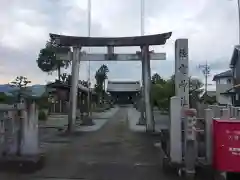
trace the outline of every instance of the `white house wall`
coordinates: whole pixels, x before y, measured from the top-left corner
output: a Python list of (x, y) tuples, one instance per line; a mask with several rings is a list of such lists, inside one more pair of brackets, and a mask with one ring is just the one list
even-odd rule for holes
[(222, 78), (218, 80), (216, 80), (216, 99), (219, 104), (231, 104), (232, 102), (231, 98), (220, 94), (223, 93), (232, 88), (233, 84), (231, 83), (233, 83), (232, 80), (230, 84), (229, 82), (228, 84), (227, 79), (231, 79), (229, 78)]

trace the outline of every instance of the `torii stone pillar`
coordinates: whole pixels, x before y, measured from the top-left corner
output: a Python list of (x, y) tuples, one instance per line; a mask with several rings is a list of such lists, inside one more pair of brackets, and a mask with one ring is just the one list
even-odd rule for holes
[(141, 48), (142, 55), (143, 77), (144, 87), (143, 85), (144, 93), (144, 101), (145, 99), (144, 106), (146, 122), (146, 131), (149, 132), (154, 132), (155, 128), (154, 126), (153, 115), (151, 104), (150, 92), (151, 90), (151, 76), (150, 65), (150, 61), (149, 46), (146, 45)]
[[(77, 105), (78, 85), (79, 72), (80, 64), (80, 55), (81, 48), (79, 47), (73, 47), (72, 70), (71, 84), (70, 95), (70, 109), (68, 118), (69, 118), (68, 122), (69, 122), (68, 126), (68, 130), (69, 132), (73, 132), (74, 130), (76, 118)], [(69, 54), (71, 54), (70, 52)]]

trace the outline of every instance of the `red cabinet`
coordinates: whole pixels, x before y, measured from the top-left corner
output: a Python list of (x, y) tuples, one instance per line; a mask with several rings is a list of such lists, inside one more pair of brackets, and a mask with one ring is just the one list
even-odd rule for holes
[(240, 120), (214, 120), (213, 123), (213, 165), (216, 170), (228, 172), (240, 172)]

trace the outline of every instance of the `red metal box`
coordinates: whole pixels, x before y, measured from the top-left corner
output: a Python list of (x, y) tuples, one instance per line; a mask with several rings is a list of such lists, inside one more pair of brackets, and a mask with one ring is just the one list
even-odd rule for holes
[(240, 172), (240, 120), (218, 120), (214, 119), (213, 124), (213, 165), (215, 169), (215, 170), (229, 172)]

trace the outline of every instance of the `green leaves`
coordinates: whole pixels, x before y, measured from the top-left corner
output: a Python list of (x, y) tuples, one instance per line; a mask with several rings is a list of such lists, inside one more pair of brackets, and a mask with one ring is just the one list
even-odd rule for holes
[[(169, 109), (170, 105), (170, 98), (174, 96), (175, 96), (175, 77), (173, 74), (168, 80), (164, 80), (161, 76), (156, 73), (152, 76), (152, 84), (151, 97), (153, 104), (157, 104), (160, 109), (164, 109), (165, 110)], [(200, 94), (201, 94), (203, 90), (201, 89), (203, 86), (203, 84), (199, 79), (190, 77), (189, 80), (189, 92), (190, 102), (190, 106), (193, 107), (195, 106), (196, 102), (200, 101)]]
[(50, 73), (57, 70), (58, 72), (58, 76), (60, 81), (60, 68), (65, 68), (67, 69), (71, 63), (69, 60), (61, 60), (57, 59), (56, 52), (56, 48), (58, 47), (53, 47), (55, 46), (51, 45), (51, 42), (48, 41), (46, 44), (45, 48), (41, 49), (39, 53), (37, 61), (36, 61), (39, 68), (44, 72)]

